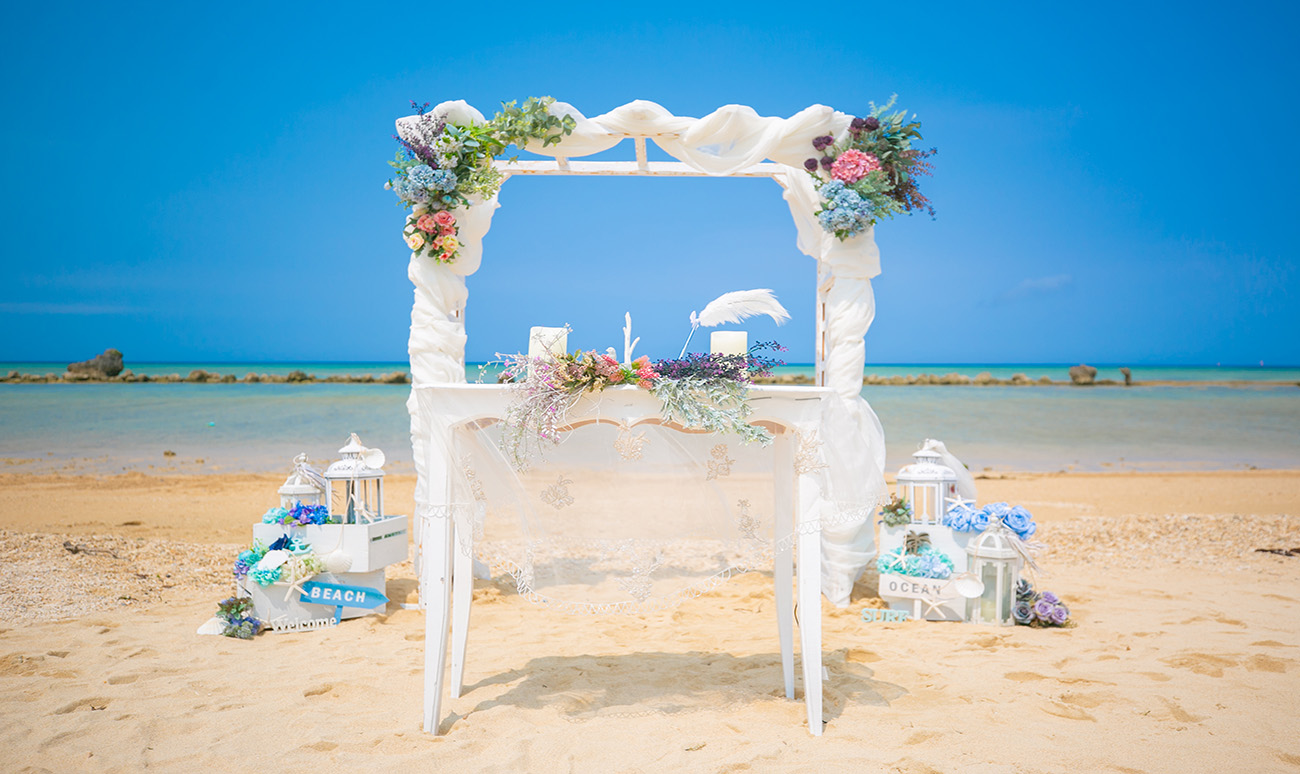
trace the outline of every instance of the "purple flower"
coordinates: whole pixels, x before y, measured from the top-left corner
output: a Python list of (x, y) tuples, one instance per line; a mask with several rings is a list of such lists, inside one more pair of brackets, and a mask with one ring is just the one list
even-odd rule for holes
[(817, 158), (809, 158), (803, 163), (806, 169), (811, 172), (815, 172), (818, 168), (819, 164)]
[(829, 135), (815, 137), (812, 141), (812, 145), (816, 150), (821, 151), (830, 146), (834, 143), (834, 138)]
[(867, 129), (867, 124), (866, 119), (859, 117), (852, 118), (850, 125), (850, 131), (855, 135), (859, 134)]
[(1014, 606), (1012, 612), (1013, 619), (1019, 624), (1023, 625), (1027, 625), (1032, 622), (1034, 615), (1030, 605), (1028, 601), (1019, 601)]
[(1048, 622), (1052, 613), (1056, 606), (1055, 604), (1043, 599), (1040, 595), (1033, 605), (1033, 614), (1041, 621)]
[(831, 169), (834, 162), (833, 158), (829, 156), (823, 156), (820, 160), (821, 167), (827, 170)]
[(874, 117), (868, 117), (863, 120), (864, 128), (868, 131), (874, 131), (880, 127), (880, 123), (878, 119)]
[(1052, 609), (1048, 616), (1048, 620), (1055, 625), (1060, 626), (1066, 623), (1069, 618), (1069, 610), (1063, 605), (1055, 605)]
[(1051, 604), (1055, 605), (1060, 603), (1059, 597), (1052, 592), (1048, 591), (1044, 591), (1039, 595), (1039, 599), (1046, 601)]

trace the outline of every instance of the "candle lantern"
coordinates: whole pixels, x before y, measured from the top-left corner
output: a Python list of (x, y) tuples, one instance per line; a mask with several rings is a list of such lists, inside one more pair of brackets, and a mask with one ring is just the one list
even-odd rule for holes
[(296, 504), (309, 505), (320, 505), (327, 491), (325, 483), (318, 472), (308, 464), (308, 456), (304, 453), (294, 458), (295, 469), (278, 491), (280, 498), (280, 507), (289, 510)]
[(1015, 590), (1019, 577), (1020, 554), (1012, 547), (1012, 536), (999, 517), (992, 515), (988, 528), (970, 543), (966, 550), (970, 558), (971, 573), (982, 582), (983, 588), (981, 595), (968, 600), (967, 620), (972, 623), (1006, 626), (1014, 625), (1013, 611)]
[(897, 496), (911, 504), (913, 509), (912, 523), (929, 524), (941, 524), (950, 501), (956, 498), (956, 475), (954, 471), (942, 463), (940, 454), (929, 447), (928, 441), (925, 447), (913, 454), (916, 462), (901, 469), (897, 477)]
[(383, 518), (383, 472), (384, 456), (380, 450), (363, 447), (356, 433), (352, 433), (347, 444), (338, 451), (343, 457), (329, 466), (324, 475), (332, 492), (330, 500), (330, 519), (332, 523), (359, 524), (377, 521)]

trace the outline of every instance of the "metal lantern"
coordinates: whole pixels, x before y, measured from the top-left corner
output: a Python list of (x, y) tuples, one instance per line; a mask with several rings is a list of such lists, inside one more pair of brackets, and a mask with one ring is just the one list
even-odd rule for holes
[(294, 458), (295, 467), (293, 472), (278, 491), (281, 507), (287, 510), (299, 503), (303, 505), (320, 505), (326, 493), (326, 489), (319, 477), (319, 472), (309, 467), (307, 454), (303, 453)]
[(383, 518), (383, 472), (384, 454), (379, 450), (364, 447), (356, 433), (352, 433), (347, 444), (338, 451), (343, 457), (329, 466), (324, 475), (332, 492), (330, 500), (330, 521), (334, 523), (353, 524), (373, 522)]
[(956, 499), (956, 475), (954, 471), (942, 463), (940, 454), (929, 447), (927, 442), (926, 447), (912, 454), (917, 461), (900, 469), (897, 478), (897, 496), (911, 504), (913, 509), (912, 522), (924, 524), (941, 524), (950, 501)]
[(970, 573), (982, 582), (983, 588), (981, 595), (968, 599), (967, 620), (972, 623), (1005, 626), (1014, 625), (1013, 611), (1016, 587), (1019, 577), (1020, 555), (1013, 547), (1011, 533), (997, 516), (991, 516), (988, 528), (975, 539), (966, 550), (970, 557)]

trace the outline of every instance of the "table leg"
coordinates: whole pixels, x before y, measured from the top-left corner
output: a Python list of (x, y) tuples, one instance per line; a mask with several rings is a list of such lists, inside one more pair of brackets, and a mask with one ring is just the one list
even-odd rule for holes
[(789, 433), (783, 433), (774, 440), (774, 539), (776, 547), (774, 558), (774, 590), (784, 686), (787, 699), (794, 699), (793, 614), (792, 602), (793, 590), (793, 521), (795, 513), (793, 494), (793, 445)]
[(436, 733), (440, 717), (449, 625), (453, 536), (453, 524), (449, 513), (446, 517), (431, 519), (424, 527), (424, 564), (426, 601), (425, 644), (424, 732)]
[(459, 698), (462, 690), (468, 632), (473, 595), (473, 572), (472, 525), (458, 522), (454, 528), (453, 550), (454, 554), (453, 567), (452, 624), (451, 628), (452, 644), (450, 691), (452, 698)]
[(810, 476), (802, 475), (796, 479), (796, 498), (800, 528), (798, 536), (798, 601), (802, 672), (809, 731), (815, 736), (822, 735), (821, 570), (821, 550), (820, 531), (812, 528), (812, 521), (820, 517), (814, 505), (818, 490), (817, 483)]

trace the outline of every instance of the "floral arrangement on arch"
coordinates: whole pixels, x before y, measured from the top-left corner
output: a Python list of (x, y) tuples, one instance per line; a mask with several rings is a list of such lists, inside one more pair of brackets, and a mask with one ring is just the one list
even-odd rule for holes
[(512, 144), (521, 147), (530, 140), (541, 141), (545, 146), (557, 143), (577, 125), (572, 116), (556, 117), (547, 110), (554, 101), (552, 97), (530, 98), (520, 107), (515, 102), (503, 103), (502, 110), (484, 124), (454, 125), (428, 114), (429, 104), (410, 103), (417, 113), (412, 140), (394, 137), (402, 147), (390, 164), (396, 171), (396, 177), (385, 182), (385, 188), (395, 192), (400, 206), (412, 210), (402, 237), (414, 254), (427, 256), (441, 263), (454, 263), (461, 246), (456, 219), (451, 210), (472, 205), (473, 197), (488, 199), (499, 190), (503, 177), (492, 162)]
[(845, 135), (838, 143), (832, 135), (821, 135), (811, 141), (818, 155), (803, 162), (824, 202), (816, 215), (823, 228), (842, 240), (858, 235), (881, 219), (907, 212), (922, 210), (933, 216), (934, 209), (918, 187), (918, 177), (932, 174), (932, 166), (928, 159), (937, 153), (936, 149), (922, 150), (913, 147), (912, 142), (921, 140), (920, 122), (907, 120), (905, 109), (890, 113), (897, 95), (878, 108), (873, 102), (868, 116), (853, 118)]
[(634, 386), (648, 390), (661, 401), (663, 421), (713, 432), (730, 432), (739, 435), (744, 442), (770, 443), (773, 437), (766, 429), (749, 425), (746, 420), (752, 411), (746, 400), (748, 388), (756, 378), (771, 376), (771, 369), (784, 363), (761, 353), (786, 350), (774, 341), (756, 343), (743, 355), (691, 353), (678, 359), (653, 361), (644, 356), (624, 365), (613, 354), (590, 351), (546, 357), (498, 354), (505, 366), (499, 379), (514, 383), (516, 391), (507, 411), (502, 440), (506, 452), (516, 466), (524, 469), (533, 453), (560, 442), (566, 414), (584, 393), (619, 386)]

